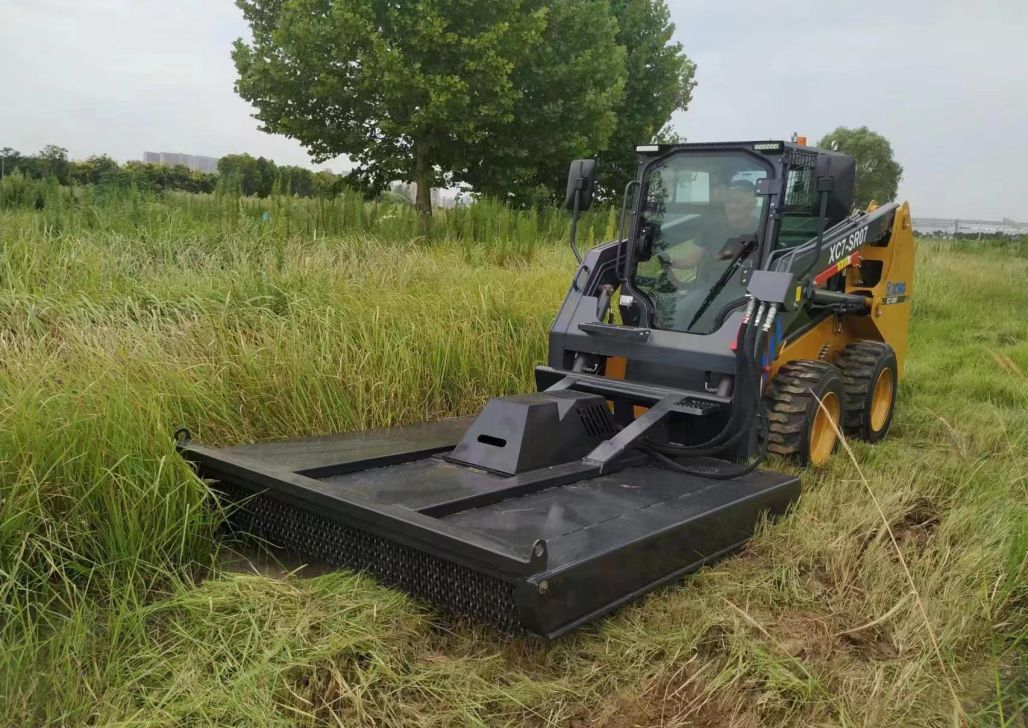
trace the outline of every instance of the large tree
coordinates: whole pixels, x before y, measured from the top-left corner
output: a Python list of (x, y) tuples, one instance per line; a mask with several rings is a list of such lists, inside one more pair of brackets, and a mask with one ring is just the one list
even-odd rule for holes
[(476, 143), (493, 123), (510, 119), (518, 94), (510, 73), (524, 54), (534, 52), (547, 21), (544, 9), (530, 10), (522, 0), (409, 0), (399, 3), (389, 0), (236, 0), (252, 30), (252, 43), (237, 40), (232, 54), (239, 74), (236, 90), (255, 106), (264, 130), (298, 139), (318, 162), (345, 153), (365, 175), (381, 179), (400, 179), (417, 183), (417, 205), (426, 227), (431, 211), (430, 189), (466, 159), (465, 145)]
[(617, 43), (626, 49), (627, 82), (623, 99), (615, 109), (617, 124), (604, 152), (600, 154), (599, 181), (604, 196), (617, 198), (635, 173), (636, 156), (635, 147), (661, 138), (677, 138), (667, 127), (673, 112), (687, 109), (695, 86), (695, 65), (684, 53), (681, 44), (671, 41), (675, 28), (670, 19), (665, 0), (610, 0), (611, 10), (618, 23)]
[(879, 203), (890, 202), (895, 199), (903, 170), (902, 166), (894, 160), (892, 146), (885, 137), (863, 126), (856, 129), (841, 127), (826, 135), (819, 141), (818, 146), (827, 149), (836, 149), (854, 157), (857, 163), (854, 202), (861, 209), (873, 200)]

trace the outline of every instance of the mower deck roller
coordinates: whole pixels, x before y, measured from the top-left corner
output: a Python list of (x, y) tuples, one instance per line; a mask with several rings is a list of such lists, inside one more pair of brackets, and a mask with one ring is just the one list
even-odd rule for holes
[(447, 460), (466, 431), (474, 431), (473, 417), (405, 427), (302, 440), (212, 449), (182, 439), (178, 448), (229, 501), (232, 525), (278, 546), (335, 565), (365, 571), (428, 602), (453, 611), (486, 619), (505, 629), (555, 637), (671, 579), (694, 570), (742, 545), (764, 512), (781, 513), (800, 492), (797, 478), (762, 471), (724, 482), (640, 464), (601, 475), (583, 460), (507, 475)]

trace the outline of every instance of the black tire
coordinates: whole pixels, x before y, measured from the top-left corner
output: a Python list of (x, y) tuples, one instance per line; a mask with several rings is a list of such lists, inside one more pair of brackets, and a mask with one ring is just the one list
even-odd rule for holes
[[(833, 428), (825, 429), (824, 414), (819, 418), (820, 407), (819, 400), (824, 399), (827, 407), (838, 406), (837, 423), (840, 427), (846, 416), (846, 398), (844, 381), (840, 372), (834, 365), (823, 361), (801, 360), (791, 362), (781, 367), (772, 380), (765, 395), (768, 426), (768, 450), (772, 453), (792, 458), (802, 465), (811, 464), (822, 465), (838, 443)], [(812, 454), (812, 431), (817, 421), (818, 437), (832, 437), (827, 449), (824, 440), (819, 439)]]
[[(845, 430), (848, 435), (872, 443), (880, 441), (889, 431), (894, 413), (898, 379), (897, 363), (895, 353), (890, 345), (878, 341), (862, 340), (847, 345), (834, 361), (841, 372), (846, 389), (846, 411)], [(887, 402), (887, 412), (882, 412)], [(878, 386), (883, 388), (881, 392), (877, 392)], [(880, 399), (876, 402), (876, 391)]]

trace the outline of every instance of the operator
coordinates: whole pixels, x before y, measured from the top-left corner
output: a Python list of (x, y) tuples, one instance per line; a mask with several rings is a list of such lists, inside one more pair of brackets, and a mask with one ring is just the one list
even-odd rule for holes
[(723, 200), (725, 214), (724, 219), (711, 216), (695, 237), (680, 246), (674, 246), (681, 250), (669, 249), (664, 253), (673, 270), (682, 270), (698, 268), (703, 264), (716, 261), (716, 257), (729, 238), (755, 234), (759, 224), (759, 207), (754, 184), (746, 180), (736, 180), (721, 188), (721, 194), (714, 196)]
[[(681, 245), (667, 250), (664, 254), (670, 273), (680, 282), (679, 293), (671, 316), (672, 328), (680, 331), (693, 330), (695, 316), (702, 316), (696, 323), (702, 328), (709, 328), (720, 307), (711, 307), (700, 311), (714, 284), (729, 264), (718, 256), (729, 239), (754, 234), (758, 229), (760, 208), (753, 183), (746, 180), (735, 180), (719, 190), (714, 199), (723, 201), (724, 215), (716, 214), (708, 215), (695, 236)], [(691, 282), (685, 279), (691, 269), (693, 273)]]

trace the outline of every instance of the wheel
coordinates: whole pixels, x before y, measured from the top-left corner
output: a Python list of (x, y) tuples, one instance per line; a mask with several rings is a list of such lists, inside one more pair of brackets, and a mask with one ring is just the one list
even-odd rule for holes
[(820, 466), (827, 462), (838, 442), (836, 427), (846, 419), (846, 391), (841, 373), (834, 365), (820, 361), (799, 360), (783, 365), (772, 380), (765, 396), (768, 424), (768, 450), (773, 453), (791, 457), (800, 463)]
[(890, 345), (881, 342), (865, 340), (848, 344), (837, 357), (835, 363), (841, 372), (846, 390), (846, 408), (845, 431), (853, 437), (873, 443), (885, 437), (892, 423), (898, 380), (896, 354)]

